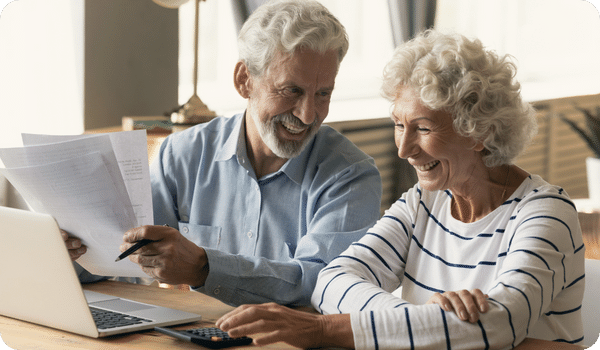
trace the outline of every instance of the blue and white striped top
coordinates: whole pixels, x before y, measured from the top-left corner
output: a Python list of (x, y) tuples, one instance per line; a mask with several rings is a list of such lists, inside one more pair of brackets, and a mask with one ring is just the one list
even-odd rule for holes
[[(550, 184), (533, 174), (525, 180), (506, 202), (482, 219), (472, 223), (464, 223), (451, 216), (451, 191), (423, 191), (418, 184), (402, 196), (364, 237), (350, 247), (321, 271), (312, 299), (313, 306), (324, 314), (350, 313), (356, 349), (415, 349), (512, 348), (528, 337), (581, 344), (583, 337), (581, 306), (584, 289), (584, 247), (576, 209), (564, 190)], [(424, 305), (433, 293), (478, 288), (489, 295), (490, 309), (474, 324), (460, 320), (454, 312), (445, 312), (436, 304)], [(393, 291), (402, 286), (401, 297)]]

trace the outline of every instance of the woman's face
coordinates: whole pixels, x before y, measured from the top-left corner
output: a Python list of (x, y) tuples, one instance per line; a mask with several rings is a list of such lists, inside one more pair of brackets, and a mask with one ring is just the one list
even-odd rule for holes
[(472, 139), (460, 135), (454, 131), (452, 116), (447, 112), (430, 110), (422, 104), (420, 97), (415, 89), (408, 87), (401, 87), (394, 103), (391, 117), (395, 125), (395, 139), (399, 157), (406, 159), (415, 169), (421, 186), (425, 189), (433, 191), (459, 188), (469, 180), (476, 165), (482, 164), (481, 151), (484, 147)]

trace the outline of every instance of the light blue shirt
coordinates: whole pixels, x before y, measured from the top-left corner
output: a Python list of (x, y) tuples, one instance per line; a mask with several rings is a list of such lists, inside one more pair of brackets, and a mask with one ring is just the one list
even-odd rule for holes
[(378, 220), (381, 197), (381, 178), (372, 160), (347, 139), (329, 126), (322, 126), (313, 140), (298, 157), (288, 160), (279, 171), (257, 179), (246, 153), (244, 114), (239, 114), (231, 118), (218, 117), (212, 121), (169, 136), (161, 146), (159, 154), (151, 167), (151, 175), (155, 224), (176, 227), (185, 237), (206, 250), (210, 271), (204, 286), (196, 289), (233, 305), (274, 301), (281, 304), (310, 305), (310, 299), (318, 273), (330, 261), (363, 235)]

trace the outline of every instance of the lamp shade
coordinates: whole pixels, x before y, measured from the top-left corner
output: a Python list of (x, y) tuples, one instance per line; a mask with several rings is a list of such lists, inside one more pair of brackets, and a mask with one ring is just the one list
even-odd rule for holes
[(154, 2), (163, 7), (174, 9), (178, 8), (185, 3), (189, 1), (190, 0), (153, 0)]

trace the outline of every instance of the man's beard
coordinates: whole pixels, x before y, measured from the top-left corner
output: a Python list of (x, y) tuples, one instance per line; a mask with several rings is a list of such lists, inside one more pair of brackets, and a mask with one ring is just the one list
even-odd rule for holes
[[(289, 113), (277, 115), (269, 121), (264, 123), (259, 120), (257, 115), (254, 116), (254, 121), (261, 137), (263, 141), (275, 155), (281, 158), (290, 159), (298, 156), (312, 139), (317, 132), (316, 121), (307, 126), (301, 122), (298, 118)], [(281, 124), (285, 129), (285, 125), (294, 126), (300, 128), (308, 128), (307, 133), (303, 140), (298, 141), (292, 140), (283, 140), (277, 137), (277, 124)]]

